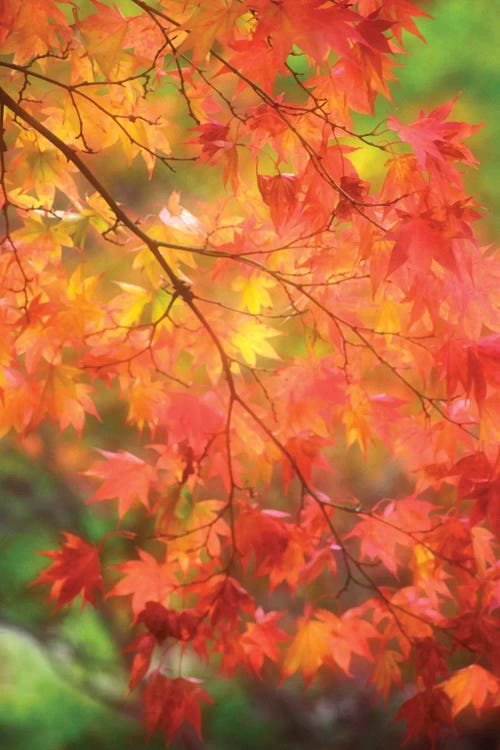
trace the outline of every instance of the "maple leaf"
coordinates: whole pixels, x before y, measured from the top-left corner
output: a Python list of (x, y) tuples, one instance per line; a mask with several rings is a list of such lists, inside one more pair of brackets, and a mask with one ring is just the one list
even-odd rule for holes
[(452, 725), (451, 702), (446, 692), (439, 688), (431, 688), (417, 693), (417, 694), (402, 704), (396, 716), (396, 720), (405, 718), (407, 725), (407, 733), (405, 739), (405, 744), (413, 738), (425, 733), (431, 741), (433, 750), (436, 748), (441, 726), (446, 725)]
[(392, 230), (386, 235), (388, 239), (396, 238), (396, 242), (393, 249), (388, 269), (389, 276), (402, 265), (409, 262), (418, 275), (429, 274), (433, 257), (443, 265), (455, 270), (457, 266), (454, 257), (449, 249), (449, 241), (444, 235), (439, 225), (431, 220), (420, 218), (408, 218), (396, 229)]
[(272, 359), (279, 359), (278, 355), (268, 341), (269, 338), (279, 335), (279, 332), (267, 326), (251, 321), (244, 321), (238, 328), (232, 337), (232, 343), (241, 354), (246, 363), (252, 366), (256, 365), (258, 355)]
[(55, 610), (59, 609), (63, 604), (71, 603), (78, 594), (82, 594), (82, 607), (88, 602), (95, 606), (96, 591), (103, 591), (103, 584), (99, 554), (99, 548), (86, 542), (76, 535), (64, 533), (65, 540), (60, 550), (39, 552), (54, 562), (30, 585), (50, 583), (51, 585), (49, 600), (56, 600)]
[(151, 295), (149, 291), (138, 285), (125, 282), (114, 282), (122, 289), (124, 293), (114, 298), (112, 303), (117, 312), (117, 318), (122, 326), (131, 326), (132, 324), (140, 321), (145, 305), (151, 301)]
[[(257, 38), (272, 38), (272, 47), (278, 47), (280, 58), (285, 59), (294, 44), (318, 62), (323, 61), (329, 50), (333, 48), (338, 54), (349, 53), (352, 42), (360, 38), (354, 23), (359, 20), (359, 16), (346, 7), (336, 5), (332, 8), (317, 0), (305, 0), (299, 3), (270, 4), (263, 0), (259, 0), (252, 5), (256, 9), (259, 23), (255, 33)], [(281, 33), (277, 33), (278, 28)]]
[(374, 12), (367, 17), (357, 26), (357, 30), (360, 34), (364, 43), (368, 46), (383, 52), (391, 52), (390, 43), (384, 33), (393, 26), (393, 22), (380, 18), (378, 13)]
[(486, 516), (495, 534), (500, 538), (500, 453), (498, 454), (496, 466), (491, 464), (487, 456), (481, 451), (465, 456), (457, 462), (449, 474), (460, 476), (458, 487), (459, 499), (475, 499), (475, 503), (471, 515), (471, 523), (476, 524)]
[(147, 601), (144, 610), (140, 613), (137, 619), (138, 623), (142, 622), (156, 639), (158, 643), (162, 643), (166, 638), (171, 637), (178, 640), (183, 641), (191, 640), (194, 636), (197, 628), (200, 622), (200, 617), (193, 611), (185, 610), (180, 612), (164, 607), (161, 603), (153, 601)]
[[(32, 267), (38, 272), (42, 271), (49, 261), (59, 263), (61, 258), (62, 247), (73, 247), (73, 240), (70, 234), (61, 222), (55, 223), (48, 223), (39, 216), (33, 216), (25, 222), (23, 227), (14, 232), (14, 238), (24, 243), (33, 250), (32, 259)], [(38, 165), (33, 165), (32, 173), (35, 180), (35, 188), (42, 201), (52, 202), (53, 195), (40, 195), (40, 188), (36, 189), (38, 169), (42, 172), (41, 183), (45, 187), (48, 173), (52, 177), (51, 182), (57, 180), (56, 175), (50, 172), (49, 165), (51, 152), (41, 150)], [(41, 162), (45, 157), (45, 163)]]
[(134, 502), (138, 499), (147, 509), (149, 505), (148, 494), (152, 482), (156, 476), (155, 469), (144, 461), (129, 452), (123, 452), (114, 453), (109, 451), (99, 450), (106, 460), (98, 463), (86, 474), (104, 480), (98, 490), (87, 502), (91, 503), (109, 499), (118, 498), (119, 503), (118, 508), (120, 517), (124, 516)]
[(162, 602), (167, 601), (169, 596), (175, 589), (178, 583), (174, 570), (168, 560), (162, 563), (158, 562), (152, 555), (143, 550), (138, 550), (139, 560), (129, 560), (116, 566), (117, 570), (123, 574), (123, 578), (116, 583), (112, 590), (108, 592), (107, 596), (132, 596), (131, 606), (136, 619), (145, 608), (148, 601)]
[(292, 218), (295, 213), (298, 203), (297, 193), (298, 189), (298, 181), (295, 175), (286, 173), (273, 176), (257, 174), (258, 186), (263, 199), (265, 203), (270, 209), (270, 215), (277, 232), (279, 233)]
[(394, 685), (402, 686), (402, 675), (400, 663), (405, 659), (400, 652), (384, 647), (377, 656), (373, 669), (368, 681), (375, 684), (376, 688), (382, 695), (386, 704), (387, 703), (390, 691)]
[(62, 431), (71, 424), (80, 435), (81, 434), (85, 421), (85, 414), (89, 413), (99, 419), (99, 415), (89, 394), (94, 390), (91, 386), (75, 382), (76, 377), (79, 373), (77, 369), (70, 366), (61, 365), (56, 368), (50, 367), (42, 392), (40, 404), (41, 413), (37, 419), (40, 420), (45, 409), (51, 418), (59, 423)]
[[(39, 397), (39, 392), (27, 378), (25, 374), (14, 368), (2, 367), (0, 371), (0, 437), (4, 437), (12, 428), (19, 434), (25, 433), (32, 421)], [(14, 389), (9, 399), (5, 399), (5, 392), (10, 390), (10, 388)]]
[(358, 385), (353, 385), (349, 387), (348, 400), (342, 416), (342, 421), (345, 425), (347, 442), (348, 446), (357, 442), (362, 450), (366, 451), (368, 442), (372, 437), (369, 419), (370, 403), (366, 394)]
[(401, 332), (401, 324), (398, 306), (391, 297), (387, 297), (381, 304), (378, 309), (377, 317), (374, 329), (376, 332), (384, 333), (388, 344), (390, 344), (392, 340), (392, 334)]
[(201, 397), (192, 392), (170, 393), (170, 404), (167, 411), (170, 428), (171, 439), (181, 445), (184, 441), (196, 452), (202, 452), (208, 439), (221, 431), (224, 422), (216, 394), (208, 392)]
[(474, 526), (471, 530), (472, 547), (478, 570), (479, 575), (485, 575), (489, 567), (494, 567), (496, 564), (496, 556), (493, 544), (494, 536), (488, 529), (480, 526)]
[[(481, 125), (473, 126), (459, 122), (446, 122), (458, 97), (457, 96), (434, 110), (427, 115), (422, 111), (418, 120), (407, 126), (401, 124), (394, 116), (390, 116), (388, 122), (389, 127), (397, 132), (402, 140), (410, 144), (421, 167), (425, 169), (434, 164), (442, 168), (446, 168), (446, 161), (463, 161), (469, 164), (474, 164), (475, 160), (468, 148), (463, 145), (462, 139), (470, 136), (481, 127)], [(448, 170), (446, 173), (454, 176)]]
[[(487, 595), (484, 607), (472, 605), (463, 596), (462, 611), (456, 617), (445, 619), (446, 627), (451, 627), (457, 639), (467, 645), (473, 652), (483, 655), (492, 665), (496, 672), (500, 663), (500, 652), (497, 635), (499, 624), (498, 616), (489, 611), (489, 605), (494, 611), (498, 605), (493, 594), (493, 600), (489, 603)], [(476, 594), (477, 584), (475, 581), (473, 585), (474, 595)], [(470, 590), (466, 594), (470, 596)]]
[(139, 635), (125, 650), (128, 652), (135, 652), (130, 670), (129, 687), (131, 691), (138, 685), (148, 672), (156, 643), (155, 636), (151, 633)]
[(64, 15), (54, 2), (50, 0), (34, 0), (28, 5), (9, 1), (2, 4), (2, 16), (0, 22), (0, 37), (2, 41), (3, 54), (9, 54), (14, 53), (14, 62), (20, 64), (25, 63), (33, 58), (33, 56), (42, 55), (49, 49), (57, 49), (60, 44), (59, 33), (63, 39), (68, 40), (68, 29)]
[(428, 637), (416, 639), (415, 662), (416, 675), (421, 678), (426, 688), (430, 688), (438, 682), (438, 677), (447, 675), (448, 669), (446, 662), (446, 653), (443, 647), (432, 638)]
[(210, 163), (216, 163), (221, 159), (223, 162), (223, 178), (225, 186), (229, 181), (235, 193), (237, 191), (238, 183), (238, 155), (236, 143), (229, 138), (229, 126), (216, 122), (209, 122), (197, 126), (194, 130), (200, 131), (200, 136), (189, 143), (200, 143), (202, 146), (200, 157), (200, 161), (207, 161)]
[(180, 193), (177, 191), (172, 191), (168, 200), (167, 206), (162, 208), (159, 213), (159, 217), (163, 224), (181, 235), (187, 235), (191, 237), (199, 235), (200, 230), (202, 227), (202, 222), (189, 211), (180, 205)]
[(390, 18), (393, 22), (391, 29), (394, 34), (401, 43), (402, 39), (402, 30), (404, 29), (417, 36), (423, 41), (425, 41), (413, 19), (417, 17), (422, 17), (431, 18), (431, 16), (408, 0), (387, 0), (381, 8), (375, 0), (363, 0), (363, 12), (372, 13), (379, 12), (385, 17)]
[(288, 635), (276, 625), (284, 614), (277, 612), (264, 612), (259, 606), (255, 612), (255, 621), (247, 624), (246, 629), (241, 638), (241, 644), (247, 656), (250, 665), (255, 674), (260, 675), (264, 662), (265, 657), (274, 662), (279, 662), (280, 656), (279, 643), (288, 640)]
[(478, 664), (473, 664), (456, 672), (447, 680), (440, 684), (442, 688), (451, 701), (453, 715), (455, 716), (468, 706), (472, 704), (477, 716), (483, 708), (500, 705), (500, 680), (493, 674)]
[(398, 528), (386, 527), (378, 522), (375, 518), (367, 518), (358, 522), (355, 527), (347, 536), (359, 538), (360, 544), (360, 551), (362, 559), (372, 560), (370, 561), (380, 560), (389, 571), (395, 576), (397, 576), (399, 561), (396, 551), (396, 545), (404, 545), (407, 540), (404, 535)]
[(366, 640), (370, 637), (376, 637), (377, 633), (371, 624), (361, 620), (355, 610), (348, 611), (340, 618), (326, 610), (317, 610), (313, 613), (308, 606), (308, 612), (298, 621), (297, 632), (291, 644), (285, 653), (282, 675), (283, 679), (300, 669), (307, 686), (322, 665), (331, 667), (334, 663), (348, 676), (352, 654), (356, 653), (371, 660), (372, 656)]
[(369, 643), (369, 639), (378, 638), (378, 634), (373, 625), (361, 616), (359, 608), (354, 607), (347, 610), (339, 617), (326, 610), (317, 610), (317, 617), (330, 624), (332, 635), (332, 660), (345, 674), (349, 674), (352, 655), (356, 654), (369, 661), (373, 661), (373, 656)]
[(188, 34), (177, 50), (177, 55), (184, 54), (187, 50), (192, 50), (192, 58), (194, 67), (203, 61), (216, 41), (228, 43), (234, 39), (236, 23), (244, 11), (244, 7), (236, 3), (228, 3), (223, 0), (214, 0), (209, 7), (198, 4), (191, 16), (182, 25)]
[(240, 611), (253, 615), (255, 611), (255, 604), (252, 598), (239, 582), (233, 578), (220, 575), (213, 577), (207, 590), (200, 598), (198, 606), (203, 609), (210, 608), (210, 619), (213, 624), (219, 624), (222, 620), (234, 624), (238, 619)]
[(305, 556), (308, 545), (307, 537), (303, 534), (301, 530), (292, 528), (289, 533), (288, 540), (280, 560), (276, 560), (270, 569), (269, 578), (269, 582), (271, 590), (275, 589), (281, 582), (286, 581), (291, 591), (295, 591), (296, 587), (303, 577), (305, 566)]
[(343, 176), (340, 179), (340, 186), (343, 192), (340, 196), (339, 200), (335, 209), (335, 213), (338, 218), (347, 219), (355, 208), (355, 201), (361, 202), (365, 200), (365, 196), (367, 185), (356, 176), (351, 177)]
[[(65, 190), (69, 196), (76, 196), (75, 185), (72, 175), (74, 170), (68, 166), (61, 154), (55, 149), (35, 136), (30, 138), (26, 135), (20, 138), (18, 157), (20, 161), (19, 168), (21, 175), (26, 171), (25, 190), (33, 188), (40, 204), (45, 208), (51, 208), (55, 196), (56, 185)], [(45, 223), (35, 220), (27, 222), (29, 234), (33, 240), (37, 231), (34, 224)], [(54, 235), (65, 242), (69, 241), (65, 232), (60, 228), (54, 231)], [(44, 232), (46, 241), (50, 229)], [(38, 227), (38, 233), (42, 235), (42, 228)]]
[(272, 289), (276, 285), (273, 280), (260, 274), (251, 274), (251, 276), (238, 278), (233, 281), (232, 288), (241, 293), (241, 305), (247, 308), (250, 313), (260, 313), (262, 307), (272, 307), (272, 300), (268, 289)]
[[(299, 434), (287, 441), (286, 446), (288, 452), (294, 460), (296, 468), (300, 471), (305, 480), (309, 481), (311, 478), (313, 467), (320, 468), (329, 471), (330, 467), (321, 452), (321, 448), (325, 446), (327, 441), (314, 435), (306, 434)], [(296, 472), (295, 468), (289, 461), (283, 465), (283, 483), (285, 492), (287, 491), (291, 480)]]
[(244, 563), (249, 564), (253, 555), (257, 564), (256, 575), (266, 575), (276, 564), (280, 564), (287, 546), (289, 536), (285, 521), (289, 515), (279, 511), (262, 509), (251, 505), (246, 506), (242, 505), (235, 526)]
[(320, 668), (331, 655), (332, 647), (331, 627), (329, 623), (306, 616), (298, 620), (296, 633), (284, 656), (282, 672), (282, 680), (299, 670), (302, 674), (306, 686), (310, 683)]
[(105, 78), (109, 79), (119, 64), (124, 50), (124, 41), (127, 34), (129, 21), (121, 14), (117, 7), (110, 7), (96, 0), (92, 0), (97, 12), (88, 16), (82, 21), (77, 23), (76, 27), (81, 35), (86, 49), (90, 59), (95, 61)]
[(144, 718), (149, 738), (157, 727), (165, 732), (167, 741), (170, 742), (176, 732), (180, 729), (184, 722), (190, 723), (200, 738), (201, 734), (201, 703), (214, 703), (212, 699), (201, 686), (200, 682), (193, 678), (178, 678), (172, 679), (165, 677), (158, 668), (151, 673), (142, 697)]

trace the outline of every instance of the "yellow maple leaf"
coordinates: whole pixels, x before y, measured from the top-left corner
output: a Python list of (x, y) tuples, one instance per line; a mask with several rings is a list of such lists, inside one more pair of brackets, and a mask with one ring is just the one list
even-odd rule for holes
[(51, 208), (55, 197), (56, 187), (68, 196), (76, 197), (76, 190), (72, 175), (75, 170), (61, 152), (31, 131), (22, 131), (17, 138), (15, 151), (16, 155), (15, 167), (18, 175), (17, 179), (19, 183), (23, 182), (24, 191), (34, 189), (39, 202), (44, 208)]
[(414, 549), (412, 565), (412, 568), (414, 572), (415, 582), (424, 581), (433, 575), (436, 565), (435, 555), (433, 553), (428, 547), (422, 544), (416, 544)]
[(95, 62), (105, 77), (109, 79), (119, 64), (124, 51), (124, 43), (128, 27), (128, 21), (116, 7), (110, 7), (98, 2), (93, 2), (99, 12), (90, 15), (83, 21), (78, 24), (78, 31), (84, 44), (90, 59)]
[(183, 27), (188, 34), (177, 50), (178, 55), (183, 54), (192, 49), (192, 63), (194, 67), (202, 62), (216, 41), (233, 35), (236, 22), (243, 15), (240, 3), (228, 3), (224, 0), (214, 0), (207, 4), (200, 3)]
[(348, 447), (357, 442), (364, 454), (366, 451), (367, 445), (372, 436), (371, 428), (369, 424), (370, 412), (370, 405), (367, 397), (361, 388), (356, 385), (352, 385), (349, 389), (349, 403), (346, 404), (343, 415), (342, 420), (346, 428), (346, 438)]
[(391, 297), (387, 297), (382, 302), (378, 309), (374, 331), (385, 334), (386, 341), (389, 345), (392, 339), (392, 334), (401, 332), (401, 324), (398, 310), (398, 306)]
[(61, 257), (62, 247), (73, 247), (72, 237), (61, 223), (50, 223), (33, 214), (30, 218), (26, 219), (24, 226), (12, 233), (14, 239), (23, 243), (30, 248), (30, 266), (37, 272), (41, 272), (49, 262), (59, 264)]
[(112, 211), (100, 194), (95, 192), (86, 199), (87, 207), (82, 210), (82, 215), (88, 218), (90, 225), (98, 232), (103, 232), (115, 223), (115, 217)]
[(315, 619), (302, 618), (299, 622), (296, 634), (285, 654), (282, 675), (283, 679), (300, 670), (306, 683), (309, 683), (332, 651), (331, 640), (331, 628), (329, 624)]
[(259, 355), (273, 359), (279, 359), (279, 357), (267, 340), (279, 334), (276, 330), (254, 321), (244, 321), (232, 338), (232, 343), (239, 351), (246, 363), (252, 366), (256, 366), (257, 355)]
[(272, 288), (276, 285), (273, 280), (260, 274), (252, 274), (248, 277), (240, 277), (233, 282), (232, 287), (235, 291), (240, 291), (241, 295), (240, 299), (241, 307), (246, 309), (251, 313), (259, 314), (262, 307), (272, 307), (272, 301), (268, 289)]
[(123, 294), (119, 295), (113, 301), (114, 307), (120, 309), (119, 321), (120, 325), (129, 326), (140, 321), (141, 316), (145, 305), (151, 301), (151, 295), (147, 290), (140, 286), (125, 282), (115, 282), (122, 290)]

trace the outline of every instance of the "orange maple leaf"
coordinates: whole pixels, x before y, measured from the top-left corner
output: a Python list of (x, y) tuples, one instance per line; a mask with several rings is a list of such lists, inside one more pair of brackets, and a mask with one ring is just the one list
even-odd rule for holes
[(395, 685), (402, 687), (402, 676), (400, 664), (403, 660), (402, 654), (392, 649), (384, 647), (380, 651), (376, 658), (374, 668), (367, 682), (375, 684), (377, 691), (383, 695), (384, 701), (387, 704), (390, 689)]
[(331, 656), (332, 649), (331, 638), (331, 627), (329, 623), (305, 616), (299, 620), (295, 637), (285, 653), (282, 674), (282, 679), (286, 678), (297, 671), (302, 673), (305, 684), (309, 684), (317, 673), (320, 667), (324, 665), (326, 659)]
[(251, 622), (247, 624), (246, 629), (241, 639), (241, 643), (246, 654), (250, 665), (254, 672), (259, 676), (266, 656), (270, 661), (278, 662), (280, 654), (278, 643), (287, 640), (288, 636), (277, 625), (278, 620), (282, 617), (282, 613), (276, 612), (264, 612), (259, 606), (255, 613), (255, 622)]
[(455, 716), (471, 704), (478, 716), (481, 709), (500, 705), (500, 680), (493, 674), (479, 665), (473, 664), (456, 672), (447, 680), (441, 683), (441, 687), (451, 700), (452, 706), (452, 714)]
[(106, 596), (132, 596), (132, 610), (136, 619), (145, 608), (147, 601), (166, 601), (168, 596), (175, 588), (178, 583), (172, 564), (167, 561), (160, 563), (150, 554), (143, 550), (138, 550), (139, 560), (130, 560), (115, 567), (125, 575)]
[(134, 501), (138, 500), (147, 508), (149, 508), (148, 494), (151, 482), (155, 479), (156, 475), (155, 469), (144, 461), (131, 453), (123, 451), (117, 453), (102, 450), (98, 451), (107, 459), (98, 463), (93, 469), (88, 471), (86, 475), (98, 477), (104, 480), (97, 492), (86, 502), (90, 503), (107, 499), (118, 498), (119, 506), (119, 516), (123, 517), (130, 508)]

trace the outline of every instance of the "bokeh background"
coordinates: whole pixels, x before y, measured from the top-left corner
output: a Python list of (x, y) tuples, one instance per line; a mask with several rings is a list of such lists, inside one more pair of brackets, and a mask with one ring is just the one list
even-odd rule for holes
[[(74, 608), (53, 614), (44, 603), (44, 591), (28, 586), (48, 561), (34, 552), (57, 546), (62, 528), (96, 540), (113, 524), (100, 504), (87, 509), (82, 499), (89, 494), (85, 479), (76, 478), (72, 471), (78, 463), (82, 446), (74, 436), (64, 440), (48, 427), (38, 436), (33, 436), (20, 445), (15, 437), (5, 437), (0, 446), (0, 750), (134, 750), (163, 748), (163, 739), (154, 737), (146, 744), (137, 702), (127, 694), (127, 644), (129, 638), (127, 617), (106, 602), (96, 610)], [(481, 164), (479, 170), (470, 170), (465, 180), (470, 192), (486, 210), (478, 230), (485, 244), (494, 243), (500, 226), (495, 203), (499, 156), (500, 75), (499, 71), (500, 17), (490, 0), (442, 0), (425, 5), (434, 18), (419, 23), (427, 44), (415, 38), (407, 39), (410, 56), (402, 57), (398, 83), (391, 88), (399, 120), (413, 121), (422, 107), (427, 111), (462, 92), (454, 111), (456, 119), (485, 123), (470, 144)], [(212, 681), (207, 686), (217, 702), (205, 712), (204, 745), (188, 730), (179, 737), (176, 747), (215, 750), (393, 750), (402, 746), (403, 726), (392, 723), (396, 704), (374, 704), (372, 692), (365, 680), (320, 682), (305, 693), (300, 680), (281, 687), (237, 679), (230, 682)], [(374, 500), (390, 489), (402, 491), (406, 480), (397, 467), (385, 463), (383, 454), (374, 454), (361, 474), (359, 455), (353, 449), (341, 459), (346, 485)], [(126, 449), (129, 437), (123, 429), (124, 408), (111, 398), (105, 407), (104, 424), (91, 422), (84, 439), (88, 444), (113, 450)], [(445, 750), (497, 750), (500, 727), (465, 718), (462, 737), (451, 736), (442, 740)], [(143, 167), (132, 165), (123, 198), (150, 196), (156, 185), (146, 185)], [(173, 187), (189, 192), (189, 179), (178, 176), (162, 187), (164, 198)], [(383, 118), (394, 105), (379, 102), (376, 119)], [(380, 165), (364, 162), (361, 167), (367, 176)], [(117, 173), (110, 162), (106, 178), (113, 183)], [(116, 561), (123, 551), (117, 542)], [(410, 747), (423, 748), (427, 745), (417, 743)]]

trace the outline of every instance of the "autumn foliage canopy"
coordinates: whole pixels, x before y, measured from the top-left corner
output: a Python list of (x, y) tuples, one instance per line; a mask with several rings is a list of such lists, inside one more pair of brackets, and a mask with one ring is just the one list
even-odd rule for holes
[[(473, 227), (481, 212), (464, 190), (461, 171), (476, 162), (465, 141), (477, 127), (453, 120), (453, 100), (404, 122), (396, 115), (360, 131), (360, 115), (371, 115), (378, 95), (389, 99), (406, 33), (417, 34), (422, 10), (408, 0), (131, 0), (120, 10), (120, 4), (3, 0), (0, 21), (0, 199), (3, 222), (0, 262), (0, 436), (17, 435), (22, 445), (48, 422), (81, 440), (74, 474), (90, 488), (87, 502), (116, 516), (116, 529), (97, 542), (68, 531), (38, 579), (58, 608), (80, 596), (91, 605), (112, 601), (130, 616), (130, 689), (141, 692), (147, 733), (162, 730), (168, 742), (186, 721), (200, 733), (202, 704), (212, 701), (199, 676), (243, 671), (278, 683), (298, 673), (307, 685), (320, 675), (362, 675), (385, 700), (394, 687), (409, 686), (399, 711), (410, 737), (426, 734), (435, 746), (442, 727), (452, 727), (464, 711), (487, 712), (499, 706), (500, 510), (500, 342), (498, 255), (477, 243)], [(358, 467), (378, 456), (405, 475), (406, 486), (372, 499), (356, 495), (338, 470), (344, 454), (359, 455)], [(123, 405), (123, 428), (129, 436), (126, 450), (100, 444), (85, 450), (88, 427), (103, 418), (110, 399)], [(126, 191), (130, 173), (147, 172), (154, 190)], [(183, 672), (183, 659), (189, 651), (191, 668)]]

